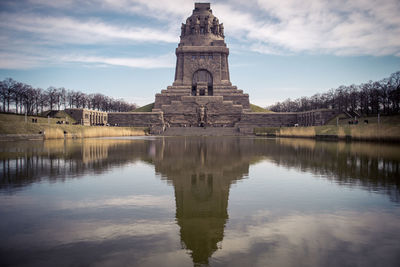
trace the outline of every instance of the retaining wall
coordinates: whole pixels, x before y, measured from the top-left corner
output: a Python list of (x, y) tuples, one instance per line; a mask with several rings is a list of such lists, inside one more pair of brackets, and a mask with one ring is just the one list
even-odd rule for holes
[(108, 121), (110, 125), (114, 126), (137, 127), (149, 127), (151, 133), (161, 133), (163, 129), (164, 125), (163, 112), (113, 112), (108, 114)]

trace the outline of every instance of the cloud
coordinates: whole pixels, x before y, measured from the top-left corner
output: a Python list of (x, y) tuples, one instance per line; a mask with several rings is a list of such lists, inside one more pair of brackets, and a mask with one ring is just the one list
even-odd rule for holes
[[(122, 45), (132, 45), (132, 51), (138, 51), (137, 47), (146, 43), (177, 43), (179, 37), (170, 31), (155, 28), (113, 24), (97, 19), (81, 19), (65, 16), (44, 16), (32, 13), (21, 15), (2, 12), (0, 16), (0, 29), (3, 34), (0, 38), (0, 69), (26, 69), (68, 62), (99, 63), (95, 66), (101, 66), (101, 62), (108, 66), (112, 65), (139, 68), (164, 68), (173, 67), (174, 57), (170, 55), (159, 56), (145, 55), (139, 58), (121, 57), (114, 56), (119, 52), (118, 47)], [(116, 51), (106, 56), (92, 47), (93, 44), (99, 47), (103, 46), (109, 51)], [(79, 54), (84, 56), (70, 56), (70, 54)]]
[(145, 17), (150, 17), (159, 20), (164, 20), (172, 21), (181, 20), (188, 16), (193, 8), (195, 0), (190, 1), (186, 0), (176, 0), (172, 1), (158, 0), (89, 0), (84, 2), (77, 0), (62, 0), (58, 1), (46, 0), (28, 0), (32, 5), (48, 7), (59, 9), (67, 9), (72, 10), (79, 6), (81, 10), (91, 11), (96, 10), (109, 11), (127, 14), (133, 14)]
[(170, 68), (174, 66), (174, 54), (168, 54), (163, 56), (155, 57), (131, 58), (113, 58), (109, 57), (89, 56), (71, 56), (63, 57), (61, 61), (68, 62), (90, 63), (97, 64), (101, 64), (117, 66), (121, 66), (135, 68), (153, 69), (154, 68)]
[(0, 69), (28, 69), (32, 68), (37, 67), (44, 63), (43, 59), (40, 57), (35, 56), (25, 55), (10, 53), (0, 52)]
[(101, 42), (114, 42), (122, 40), (138, 42), (159, 42), (176, 43), (178, 37), (167, 31), (161, 29), (114, 25), (104, 22), (98, 19), (80, 20), (65, 16), (58, 17), (52, 16), (42, 16), (35, 14), (27, 14), (20, 16), (13, 14), (6, 14), (4, 13), (0, 15), (0, 27), (7, 31), (14, 31), (13, 36), (18, 36), (15, 31), (22, 33), (30, 33), (32, 39), (47, 42), (52, 42), (56, 41), (59, 44), (69, 43), (72, 44), (91, 44)]
[[(161, 54), (158, 50), (144, 49), (150, 44), (178, 44), (180, 24), (190, 15), (195, 1), (179, 0), (90, 0), (86, 1), (68, 0), (55, 1), (45, 0), (28, 0), (24, 2), (5, 1), (1, 3), (0, 24), (0, 56), (2, 60), (0, 68), (16, 69), (21, 68), (32, 68), (46, 64), (69, 62), (83, 62), (106, 66), (116, 65), (139, 68), (172, 67), (174, 62), (155, 54)], [(362, 55), (385, 56), (400, 56), (400, 2), (396, 0), (371, 1), (367, 0), (306, 0), (302, 1), (290, 0), (273, 1), (265, 0), (249, 0), (245, 2), (237, 0), (215, 1), (211, 6), (214, 14), (224, 23), (226, 36), (230, 39), (228, 45), (238, 51), (251, 51), (263, 54), (283, 55), (308, 54), (319, 54), (345, 56)], [(142, 58), (132, 58), (125, 56), (129, 53), (127, 49), (118, 53), (120, 45), (137, 45), (136, 52), (144, 50)], [(66, 61), (65, 54), (80, 54)], [(122, 15), (125, 19), (119, 20)]]
[[(232, 27), (234, 32), (242, 30), (247, 38), (245, 42), (257, 41), (254, 51), (270, 54), (276, 54), (276, 47), (282, 51), (298, 53), (303, 52), (342, 55), (372, 55), (376, 56), (391, 55), (397, 55), (400, 50), (400, 17), (396, 14), (400, 13), (400, 3), (395, 0), (380, 1), (379, 5), (372, 1), (359, 0), (351, 1), (305, 0), (307, 1), (283, 0), (278, 2), (274, 1), (258, 0), (257, 4), (261, 11), (262, 16), (249, 16), (254, 10), (247, 11), (248, 13), (239, 15), (247, 26), (237, 25), (242, 23), (232, 22), (228, 18), (226, 29)], [(228, 12), (227, 16), (232, 13)]]

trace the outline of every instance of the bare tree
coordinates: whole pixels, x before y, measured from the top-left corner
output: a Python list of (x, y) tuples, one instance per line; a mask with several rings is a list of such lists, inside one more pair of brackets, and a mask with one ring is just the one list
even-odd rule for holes
[(304, 111), (322, 108), (332, 108), (344, 111), (360, 113), (365, 115), (381, 113), (384, 114), (398, 114), (400, 111), (400, 70), (399, 72), (394, 73), (388, 78), (373, 82), (371, 81), (360, 85), (340, 86), (336, 89), (332, 89), (325, 93), (321, 94), (316, 94), (310, 97), (303, 97), (294, 100), (288, 99), (283, 102), (279, 102), (266, 108), (277, 112), (298, 111)]
[(59, 98), (59, 105), (58, 109), (60, 110), (62, 106), (64, 109), (67, 108), (67, 90), (63, 87), (60, 88), (58, 88)]
[(58, 96), (57, 95), (57, 88), (56, 88), (52, 86), (46, 90), (47, 99), (48, 101), (48, 105), (51, 111), (54, 107), (56, 105)]
[(33, 89), (33, 104), (35, 112), (32, 113), (35, 113), (37, 116), (39, 113), (39, 109), (41, 106), (41, 101), (40, 103), (41, 97), (42, 93), (43, 95), (43, 90), (40, 88), (35, 88), (37, 89)]

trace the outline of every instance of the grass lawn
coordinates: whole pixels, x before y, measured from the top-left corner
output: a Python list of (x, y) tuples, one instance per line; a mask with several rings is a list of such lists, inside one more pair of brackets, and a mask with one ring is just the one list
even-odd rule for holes
[(250, 104), (250, 108), (252, 112), (271, 112), (273, 111), (268, 110), (256, 105), (252, 104)]
[(140, 107), (132, 111), (133, 112), (152, 112), (152, 110), (154, 107), (154, 103), (150, 103), (150, 104)]
[[(65, 132), (74, 137), (89, 137), (114, 136), (144, 135), (146, 128), (124, 127), (87, 126), (67, 124), (57, 124), (57, 121), (66, 120), (65, 118), (47, 118), (35, 116), (27, 116), (26, 121), (24, 115), (6, 114), (0, 112), (0, 134), (37, 134), (45, 132), (45, 138), (64, 138), (64, 132)], [(66, 119), (71, 123), (75, 121), (71, 118)], [(32, 123), (32, 119), (37, 119), (37, 123)]]

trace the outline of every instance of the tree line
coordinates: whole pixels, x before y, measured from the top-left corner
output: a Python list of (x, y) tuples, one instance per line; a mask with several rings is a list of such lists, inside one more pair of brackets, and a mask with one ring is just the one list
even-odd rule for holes
[(375, 82), (371, 81), (359, 85), (341, 86), (335, 89), (331, 89), (327, 92), (323, 93), (318, 93), (310, 97), (302, 97), (293, 100), (289, 98), (282, 102), (278, 102), (266, 108), (275, 112), (299, 112), (317, 109), (337, 109), (343, 112), (355, 112), (361, 115), (384, 114), (388, 115), (393, 114), (398, 114), (400, 111), (400, 71), (390, 74), (390, 77)]
[(58, 88), (51, 86), (46, 89), (39, 88), (35, 88), (30, 85), (18, 82), (10, 78), (0, 81), (0, 95), (1, 111), (5, 112), (21, 114), (38, 115), (46, 110), (59, 110), (69, 108), (83, 108), (94, 109), (106, 112), (126, 112), (131, 111), (137, 108), (137, 105), (129, 103), (121, 99), (116, 99), (98, 93), (94, 94), (87, 94), (77, 91), (66, 89), (62, 87)]

